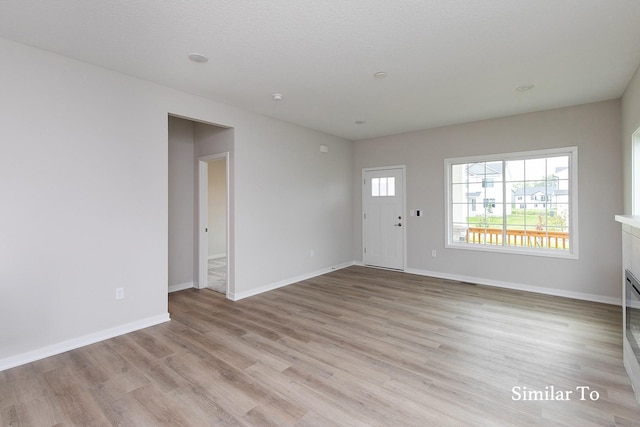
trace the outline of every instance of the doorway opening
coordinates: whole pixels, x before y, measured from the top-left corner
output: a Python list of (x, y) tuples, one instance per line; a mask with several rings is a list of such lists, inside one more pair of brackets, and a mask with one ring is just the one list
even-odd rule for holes
[(199, 158), (199, 251), (199, 288), (205, 287), (227, 295), (228, 277), (228, 181), (227, 177), (228, 163), (228, 153)]
[[(233, 172), (234, 128), (206, 123), (169, 115), (168, 122), (168, 293), (191, 288), (204, 289), (208, 287), (209, 265), (211, 260), (213, 276), (217, 276), (217, 290), (233, 300), (234, 292), (234, 245)], [(204, 182), (201, 169), (203, 162), (206, 172)], [(212, 219), (202, 215), (202, 211), (207, 215), (211, 211)], [(208, 169), (211, 169), (211, 184), (209, 180)], [(210, 243), (207, 237), (213, 237)]]

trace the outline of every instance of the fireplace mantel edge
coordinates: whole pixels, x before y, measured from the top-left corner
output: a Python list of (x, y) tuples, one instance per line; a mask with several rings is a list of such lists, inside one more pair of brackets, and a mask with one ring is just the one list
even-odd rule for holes
[(615, 220), (623, 224), (625, 224), (635, 228), (639, 228), (640, 230), (640, 215), (615, 215)]

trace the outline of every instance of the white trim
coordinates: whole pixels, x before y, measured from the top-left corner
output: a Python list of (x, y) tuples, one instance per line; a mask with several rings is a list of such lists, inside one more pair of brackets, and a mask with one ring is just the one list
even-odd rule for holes
[[(578, 146), (565, 147), (519, 152), (449, 158), (444, 159), (444, 176), (445, 187), (444, 191), (445, 197), (444, 209), (445, 221), (445, 248), (516, 254), (531, 256), (538, 256), (568, 259), (579, 259), (578, 194)], [(569, 211), (569, 225), (570, 247), (569, 252), (550, 249), (550, 250), (509, 246), (495, 246), (452, 242), (453, 222), (451, 204), (451, 170), (453, 164), (488, 161), (503, 161), (548, 157), (561, 154), (569, 155), (570, 186)], [(509, 202), (503, 192), (505, 206)]]
[(223, 258), (224, 258), (228, 255), (225, 253), (220, 253), (222, 254), (218, 254), (210, 255), (208, 256), (208, 260)]
[(640, 170), (637, 168), (640, 168), (640, 126), (632, 135), (631, 147), (632, 147), (631, 167), (632, 191), (631, 190), (632, 198), (632, 215), (640, 215), (640, 195), (637, 194), (640, 192)]
[(276, 282), (255, 289), (235, 294), (237, 293), (226, 295), (229, 299), (236, 301), (263, 293), (293, 284), (302, 281), (326, 274), (338, 270), (354, 265), (354, 262), (348, 262), (342, 264), (318, 270), (308, 273)]
[(205, 288), (208, 280), (208, 265), (207, 261), (208, 247), (208, 234), (206, 230), (208, 227), (208, 163), (199, 158), (198, 179), (198, 267), (198, 289)]
[(572, 260), (577, 260), (578, 256), (571, 255), (567, 252), (553, 249), (531, 248), (526, 247), (508, 246), (505, 247), (496, 245), (491, 245), (469, 244), (460, 243), (458, 244), (445, 244), (445, 248), (449, 249), (478, 251), (502, 253), (507, 254), (518, 255), (535, 256), (565, 259)]
[(469, 276), (431, 271), (416, 269), (407, 269), (405, 273), (457, 281), (471, 283), (488, 286), (523, 291), (568, 298), (620, 306), (622, 305), (622, 299), (594, 294), (561, 290), (527, 285), (510, 282), (499, 281)]
[(170, 285), (168, 288), (168, 292), (171, 293), (184, 290), (193, 288), (197, 288), (197, 284), (193, 282), (185, 282), (187, 283), (176, 284)]
[(0, 371), (8, 369), (78, 348), (108, 339), (152, 326), (169, 321), (170, 319), (169, 313), (164, 314), (151, 317), (86, 335), (23, 353), (18, 355), (0, 359)]

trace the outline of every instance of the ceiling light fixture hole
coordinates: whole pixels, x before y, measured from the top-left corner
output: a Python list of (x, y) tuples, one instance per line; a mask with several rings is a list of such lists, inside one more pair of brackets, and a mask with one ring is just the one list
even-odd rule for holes
[(534, 88), (535, 86), (532, 84), (528, 84), (526, 85), (522, 85), (517, 87), (516, 90), (521, 92), (528, 91)]
[(208, 57), (202, 54), (198, 53), (192, 53), (188, 55), (189, 60), (190, 60), (197, 63), (205, 63), (209, 61)]

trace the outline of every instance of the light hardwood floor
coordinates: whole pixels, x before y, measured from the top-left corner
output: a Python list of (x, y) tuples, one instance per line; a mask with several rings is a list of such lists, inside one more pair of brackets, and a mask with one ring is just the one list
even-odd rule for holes
[[(378, 425), (382, 426), (481, 425), (640, 425), (640, 410), (623, 367), (621, 357), (621, 308), (614, 306), (445, 281), (401, 273), (358, 267), (351, 267), (235, 303), (210, 290), (187, 290), (169, 295), (172, 321), (0, 373), (0, 404), (2, 425), (196, 425), (297, 425), (320, 426)], [(573, 392), (569, 401), (514, 401), (513, 386), (541, 392), (550, 387)], [(598, 401), (580, 400), (579, 386), (586, 386), (600, 394)]]

